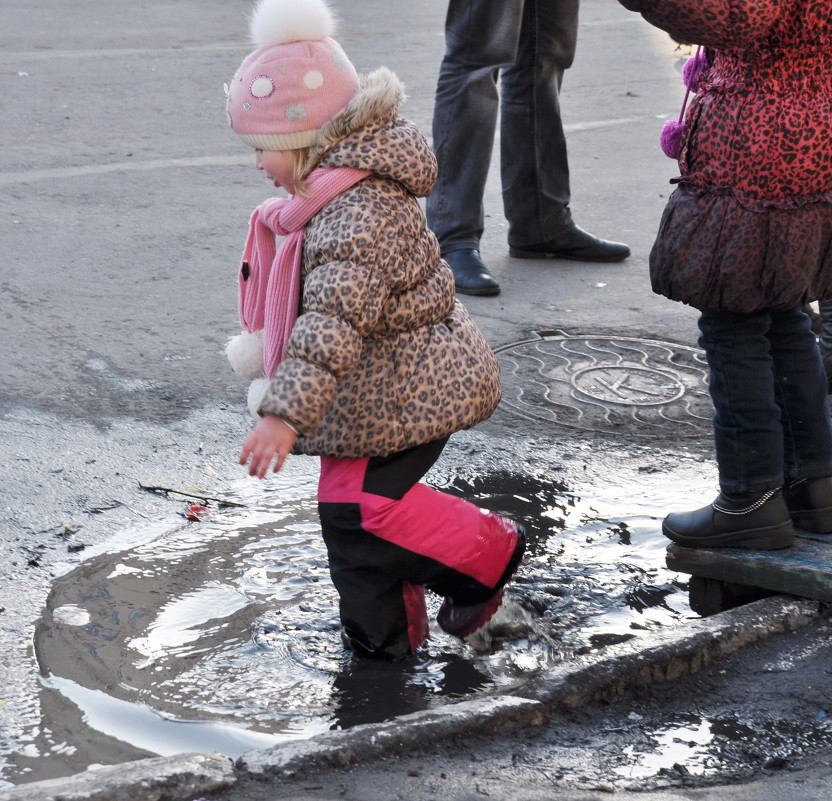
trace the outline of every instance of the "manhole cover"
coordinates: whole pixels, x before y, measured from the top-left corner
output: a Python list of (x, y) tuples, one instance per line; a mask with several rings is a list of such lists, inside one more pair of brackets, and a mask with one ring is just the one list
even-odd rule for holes
[(661, 430), (692, 434), (709, 433), (713, 411), (707, 388), (707, 368), (702, 350), (672, 343), (636, 338), (569, 335), (561, 332), (540, 332), (532, 339), (508, 345), (496, 351), (502, 367), (504, 407), (521, 416), (581, 430), (640, 435), (654, 434)]

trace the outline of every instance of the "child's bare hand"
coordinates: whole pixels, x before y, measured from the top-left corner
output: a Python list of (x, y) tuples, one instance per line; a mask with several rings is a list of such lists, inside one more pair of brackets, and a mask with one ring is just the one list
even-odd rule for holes
[(272, 461), (276, 457), (273, 469), (275, 473), (281, 469), (286, 457), (291, 451), (297, 438), (296, 434), (281, 418), (274, 415), (264, 414), (244, 442), (240, 458), (240, 464), (245, 465), (250, 459), (249, 474), (262, 479), (268, 471)]

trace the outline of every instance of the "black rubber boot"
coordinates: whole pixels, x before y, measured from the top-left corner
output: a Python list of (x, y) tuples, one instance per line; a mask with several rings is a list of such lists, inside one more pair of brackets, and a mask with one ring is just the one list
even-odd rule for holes
[(665, 519), (662, 526), (663, 534), (676, 543), (688, 547), (720, 548), (724, 547), (774, 550), (789, 547), (794, 542), (794, 528), (783, 494), (779, 487), (762, 493), (735, 495), (721, 493), (711, 505), (691, 512), (670, 514)]
[(799, 528), (809, 532), (826, 534), (832, 532), (832, 476), (813, 479), (799, 479), (788, 483), (784, 490), (785, 501), (794, 524)]

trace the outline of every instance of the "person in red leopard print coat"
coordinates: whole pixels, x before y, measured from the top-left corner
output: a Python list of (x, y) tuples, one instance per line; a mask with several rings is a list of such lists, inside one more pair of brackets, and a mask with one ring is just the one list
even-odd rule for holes
[(832, 428), (827, 401), (827, 381), (817, 344), (803, 305), (832, 295), (832, 0), (620, 0), (621, 4), (679, 40), (702, 46), (705, 61), (684, 121), (678, 160), (681, 173), (663, 214), (649, 263), (653, 291), (700, 309), (699, 328), (710, 371), (709, 390), (715, 406), (714, 437), (721, 493), (713, 503), (696, 511), (668, 514), (662, 530), (672, 541), (689, 546), (779, 549), (792, 544), (795, 526), (817, 533), (832, 533)]

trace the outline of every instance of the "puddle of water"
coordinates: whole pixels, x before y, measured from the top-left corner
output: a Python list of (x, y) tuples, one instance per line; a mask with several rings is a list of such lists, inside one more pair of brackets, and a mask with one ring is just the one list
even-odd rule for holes
[(193, 752), (218, 751), (235, 758), (252, 749), (268, 747), (279, 741), (277, 737), (232, 726), (209, 722), (171, 719), (144, 704), (122, 701), (101, 690), (92, 690), (66, 679), (51, 677), (44, 681), (44, 685), (60, 693), (84, 712), (86, 724), (97, 731), (123, 738), (126, 733), (126, 741), (137, 748), (160, 755), (174, 755), (182, 752), (183, 743), (187, 742)]
[(553, 623), (554, 635), (561, 646), (563, 658), (630, 639), (640, 631), (651, 630), (693, 616), (687, 601), (686, 579), (664, 568), (666, 542), (659, 532), (661, 519), (690, 488), (664, 477), (660, 488), (645, 482), (635, 486), (593, 486), (590, 494), (558, 484), (535, 482), (524, 476), (496, 474), (465, 479), (451, 479), (443, 488), (475, 499), (478, 504), (518, 520), (526, 529), (529, 545), (524, 567), (517, 576), (514, 595)]
[[(5, 749), (6, 778), (16, 783), (72, 773), (94, 763), (197, 750), (218, 751), (234, 756), (253, 747), (379, 720), (463, 698), (515, 689), (552, 664), (691, 617), (684, 581), (664, 567), (665, 544), (657, 523), (667, 509), (693, 493), (690, 477), (663, 475), (660, 488), (641, 479), (585, 489), (506, 472), (462, 478), (437, 472), (429, 477), (435, 485), (520, 521), (526, 527), (530, 549), (510, 591), (511, 601), (486, 638), (467, 646), (434, 629), (419, 655), (394, 665), (354, 660), (341, 646), (336, 594), (329, 580), (326, 551), (320, 536), (313, 485), (308, 477), (257, 494), (257, 506), (228, 510), (207, 521), (190, 523), (116, 553), (101, 553), (56, 580), (35, 636), (35, 650), (44, 677), (41, 695), (43, 725), (20, 734)], [(73, 725), (54, 726), (55, 718), (73, 718)], [(430, 598), (428, 611), (435, 614), (441, 599)]]
[(784, 767), (792, 760), (832, 745), (832, 726), (828, 719), (790, 721), (779, 719), (740, 720), (734, 717), (704, 718), (694, 715), (686, 715), (660, 729), (650, 732), (646, 736), (649, 744), (629, 745), (623, 749), (622, 758), (627, 764), (613, 768), (614, 773), (625, 779), (637, 780), (664, 774), (689, 775), (703, 777), (741, 777), (749, 773), (749, 767)]
[(655, 744), (654, 750), (646, 751), (634, 745), (628, 745), (623, 750), (623, 756), (628, 765), (614, 769), (615, 773), (626, 778), (644, 778), (653, 776), (664, 770), (673, 769), (674, 765), (684, 765), (686, 770), (695, 775), (705, 775), (706, 771), (705, 761), (708, 754), (707, 747), (711, 745), (713, 738), (709, 722), (693, 716), (689, 720), (668, 726), (651, 734), (650, 738)]

